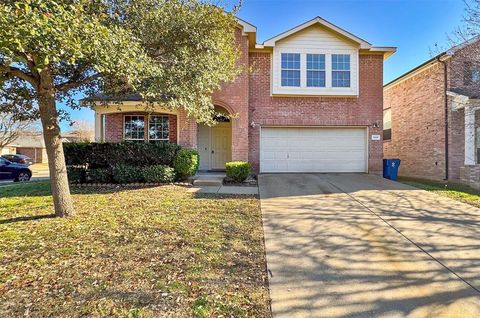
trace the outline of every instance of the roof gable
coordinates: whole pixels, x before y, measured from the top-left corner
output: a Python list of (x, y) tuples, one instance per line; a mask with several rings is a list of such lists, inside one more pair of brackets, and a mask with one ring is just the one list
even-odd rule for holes
[(351, 41), (358, 44), (360, 49), (369, 49), (373, 46), (368, 42), (335, 25), (319, 17), (313, 19), (295, 27), (274, 37), (267, 40), (263, 43), (264, 46), (268, 46), (273, 47), (279, 41), (283, 39), (301, 31), (314, 25), (322, 25), (325, 29)]

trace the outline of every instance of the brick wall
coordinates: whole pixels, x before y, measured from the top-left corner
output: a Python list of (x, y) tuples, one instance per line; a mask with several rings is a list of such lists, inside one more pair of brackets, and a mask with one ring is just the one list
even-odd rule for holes
[(460, 171), (460, 179), (464, 184), (468, 185), (477, 190), (480, 190), (480, 165), (466, 165), (468, 166), (463, 166), (459, 169)]
[[(402, 161), (399, 172), (401, 176), (415, 177), (436, 180), (442, 180), (446, 177), (445, 168), (445, 126), (444, 65), (439, 62), (432, 66), (392, 87), (385, 89), (384, 96), (384, 108), (391, 107), (392, 117), (392, 140), (384, 142), (384, 157), (399, 157)], [(453, 110), (450, 99), (448, 102), (448, 179), (453, 180), (461, 180), (461, 169), (464, 164), (464, 125), (465, 121), (464, 110)], [(472, 87), (464, 84), (465, 68), (465, 61), (470, 60), (474, 52), (478, 52), (479, 43), (458, 51), (450, 60), (446, 60), (448, 85), (447, 89), (456, 88), (461, 88), (467, 91)], [(480, 114), (476, 113), (476, 127), (480, 127)]]
[(392, 118), (392, 139), (384, 142), (384, 158), (398, 158), (402, 160), (398, 175), (404, 176), (440, 180), (445, 177), (445, 155), (444, 104), (444, 72), (442, 64), (438, 63), (424, 71), (391, 87), (387, 88), (384, 93), (384, 108), (391, 108)]
[(33, 159), (35, 163), (44, 163), (48, 162), (46, 155), (46, 153), (44, 157), (44, 153), (45, 149), (41, 148), (18, 147), (17, 147), (15, 153), (18, 154), (25, 155)]
[[(126, 113), (114, 113), (105, 115), (105, 142), (119, 142), (123, 141), (123, 115), (139, 115), (146, 116), (144, 121), (147, 121), (148, 114), (140, 112), (130, 113), (124, 112)], [(169, 118), (169, 141), (177, 144), (177, 116), (172, 114), (159, 114), (155, 113), (150, 115), (167, 115)], [(145, 127), (145, 139), (147, 139), (148, 133), (148, 124)]]
[[(370, 137), (373, 133), (382, 135), (381, 125), (383, 116), (383, 89), (382, 84), (383, 78), (383, 55), (360, 55), (359, 66), (359, 97), (270, 97), (270, 61), (271, 55), (267, 53), (250, 53), (250, 65), (253, 70), (250, 75), (250, 88), (249, 92), (250, 108), (250, 121), (255, 122), (256, 126), (249, 131), (249, 160), (258, 171), (259, 165), (259, 158), (260, 126), (267, 125), (332, 126), (369, 126), (369, 173), (379, 173), (382, 169), (382, 141), (372, 141)], [(373, 123), (381, 124), (379, 128), (372, 128)]]
[[(238, 76), (234, 82), (222, 84), (221, 89), (214, 92), (213, 97), (214, 104), (223, 108), (230, 114), (236, 115), (232, 122), (232, 160), (239, 160), (244, 161), (248, 160), (248, 125), (249, 121), (248, 106), (249, 82), (248, 69), (247, 71), (249, 51), (247, 36), (243, 35), (241, 29), (236, 29), (235, 40), (240, 53), (238, 63), (243, 69), (242, 73)], [(187, 117), (186, 113), (180, 109), (178, 118), (180, 125), (180, 137), (179, 144), (185, 147), (192, 148), (197, 148), (197, 123), (192, 119)]]
[(217, 91), (213, 94), (214, 103), (218, 106), (224, 107), (229, 113), (238, 115), (232, 121), (232, 160), (248, 161), (248, 141), (249, 119), (249, 78), (248, 74), (249, 56), (248, 37), (243, 35), (241, 30), (237, 28), (235, 38), (240, 54), (238, 64), (243, 70), (233, 83), (223, 84), (221, 90)]

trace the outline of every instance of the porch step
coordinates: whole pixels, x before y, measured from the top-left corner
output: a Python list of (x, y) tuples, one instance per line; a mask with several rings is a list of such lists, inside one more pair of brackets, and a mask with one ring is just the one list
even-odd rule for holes
[(210, 176), (206, 177), (207, 176), (203, 176), (198, 178), (197, 178), (193, 181), (193, 185), (196, 186), (222, 186), (223, 182), (223, 177)]
[(196, 186), (222, 186), (223, 182), (223, 180), (226, 176), (224, 172), (206, 172), (202, 171), (197, 173), (198, 174), (193, 177), (193, 185)]

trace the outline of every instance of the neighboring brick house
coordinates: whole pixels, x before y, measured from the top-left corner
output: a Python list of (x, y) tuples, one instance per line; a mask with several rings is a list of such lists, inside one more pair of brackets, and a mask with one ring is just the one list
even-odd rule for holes
[(9, 144), (4, 147), (5, 148), (0, 148), (0, 155), (13, 154), (18, 154), (25, 155), (33, 159), (34, 163), (47, 163), (48, 161), (44, 139), (42, 134), (34, 133), (22, 133), (19, 137)]
[(234, 82), (225, 85), (212, 96), (218, 111), (235, 115), (231, 120), (221, 116), (217, 125), (208, 127), (188, 118), (182, 110), (169, 111), (158, 106), (155, 112), (145, 112), (140, 101), (134, 98), (127, 98), (121, 105), (96, 106), (96, 139), (100, 141), (115, 142), (123, 140), (164, 140), (200, 150), (201, 170), (225, 169), (225, 162), (232, 160), (250, 161), (258, 172), (362, 172), (379, 173), (382, 168), (382, 160), (383, 60), (395, 52), (393, 47), (377, 47), (318, 17), (260, 44), (256, 44), (256, 27), (239, 19), (236, 41), (241, 54), (240, 63), (250, 70), (243, 73)]
[(394, 80), (384, 86), (384, 158), (400, 158), (402, 162), (398, 173), (402, 176), (439, 180), (462, 181), (480, 189), (480, 158), (477, 154), (479, 147), (479, 129), (480, 117), (475, 112), (480, 105), (480, 69), (478, 61), (480, 42), (475, 38), (438, 55)]

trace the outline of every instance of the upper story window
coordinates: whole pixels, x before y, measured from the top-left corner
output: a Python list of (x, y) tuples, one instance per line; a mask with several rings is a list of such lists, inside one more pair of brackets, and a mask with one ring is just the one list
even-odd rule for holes
[(391, 108), (390, 108), (383, 110), (383, 139), (386, 140), (391, 140), (391, 136), (392, 130), (391, 132), (392, 127), (391, 110)]
[(358, 96), (359, 92), (358, 78), (359, 56), (358, 52), (354, 49), (339, 49), (323, 48), (301, 47), (296, 51), (292, 44), (292, 47), (279, 48), (273, 51), (272, 60), (272, 71), (271, 75), (272, 85), (272, 95), (323, 96)]
[(168, 141), (169, 139), (169, 117), (164, 115), (153, 115), (149, 117), (149, 140), (156, 141)]
[(476, 84), (480, 83), (480, 65), (476, 64), (472, 62), (465, 62), (464, 69), (464, 85), (469, 85)]
[(144, 140), (145, 136), (145, 116), (141, 115), (124, 115), (124, 140)]
[(300, 67), (300, 53), (281, 53), (281, 86), (300, 87), (300, 82), (301, 82), (300, 78), (301, 74)]
[(325, 87), (325, 54), (307, 54), (306, 58), (307, 62), (307, 68), (306, 66), (307, 74), (307, 87)]
[(332, 87), (350, 87), (350, 55), (346, 54), (332, 54)]

